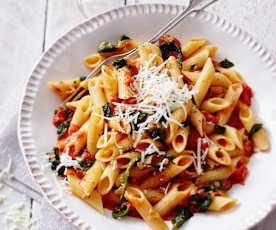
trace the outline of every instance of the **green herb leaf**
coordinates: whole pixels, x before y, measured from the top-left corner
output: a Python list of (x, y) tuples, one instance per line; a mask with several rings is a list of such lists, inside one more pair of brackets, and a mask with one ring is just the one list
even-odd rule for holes
[(57, 130), (58, 139), (66, 132), (70, 125), (70, 121), (68, 119), (64, 121), (58, 125)]
[(159, 128), (155, 127), (155, 128), (151, 130), (147, 130), (148, 135), (153, 138), (159, 137), (163, 139), (165, 137), (166, 133), (165, 129), (161, 128)]
[(59, 176), (63, 175), (65, 171), (66, 167), (65, 169), (65, 166), (63, 166), (59, 168), (58, 172), (57, 172)]
[(225, 190), (225, 187), (223, 182), (221, 181), (212, 181), (214, 182), (210, 182), (206, 185), (201, 188), (206, 192), (211, 191), (218, 192), (216, 191), (221, 191)]
[(137, 122), (138, 123), (140, 123), (144, 121), (144, 117), (145, 119), (148, 114), (146, 113), (141, 113), (138, 115)]
[(222, 126), (215, 124), (215, 126), (214, 127), (217, 134), (224, 134), (226, 130), (226, 128)]
[(119, 41), (121, 41), (125, 40), (130, 39), (127, 35), (123, 34), (125, 35), (121, 35), (119, 39)]
[(221, 72), (219, 70), (215, 68), (215, 72)]
[(99, 54), (100, 53), (104, 53), (113, 52), (117, 50), (117, 48), (110, 43), (111, 42), (105, 41), (103, 45), (97, 50)]
[(181, 69), (182, 67), (182, 55), (183, 57), (181, 50), (181, 48), (174, 42), (167, 41), (162, 43), (159, 46), (160, 49), (162, 53), (163, 60), (167, 60), (173, 51), (176, 51), (178, 54), (177, 58)]
[(109, 105), (109, 103), (107, 103), (102, 106), (105, 118), (106, 117), (112, 117), (112, 114), (111, 109)]
[(127, 62), (124, 58), (120, 59), (119, 59), (112, 62), (112, 64), (117, 70), (125, 66), (126, 66)]
[(203, 196), (196, 194), (190, 197), (189, 201), (189, 205), (197, 207), (199, 212), (203, 212), (207, 211), (212, 202), (211, 196), (209, 192), (206, 192)]
[(80, 81), (82, 81), (86, 80), (86, 77), (88, 76), (84, 76), (84, 75), (80, 77)]
[(248, 137), (250, 141), (252, 138), (254, 133), (255, 133), (262, 128), (262, 124), (261, 123), (258, 123), (254, 124), (250, 130)]
[(94, 161), (92, 160), (86, 160), (88, 161), (83, 160), (79, 162), (80, 167), (81, 165), (82, 170), (87, 171), (90, 167), (91, 169), (92, 164), (93, 166)]
[(130, 206), (129, 202), (127, 202), (123, 201), (122, 203), (116, 206), (112, 213), (112, 217), (115, 219), (117, 219), (121, 217), (126, 216), (129, 212)]
[(234, 66), (234, 64), (230, 61), (227, 59), (225, 59), (219, 63), (220, 66), (224, 68), (230, 68)]
[(185, 221), (186, 221), (192, 217), (193, 215), (193, 214), (188, 207), (182, 206), (177, 206), (175, 209), (176, 214), (175, 215), (173, 219), (172, 220), (172, 224), (177, 228), (181, 227)]

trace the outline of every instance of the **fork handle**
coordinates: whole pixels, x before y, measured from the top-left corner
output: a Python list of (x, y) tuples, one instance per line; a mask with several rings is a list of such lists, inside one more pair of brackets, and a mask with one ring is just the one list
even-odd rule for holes
[(149, 40), (149, 43), (153, 43), (157, 42), (157, 41), (171, 30), (176, 26), (187, 16), (194, 12), (198, 12), (198, 11), (202, 10), (207, 7), (213, 3), (217, 1), (218, 0), (190, 0), (187, 7), (180, 14), (173, 18), (162, 28)]

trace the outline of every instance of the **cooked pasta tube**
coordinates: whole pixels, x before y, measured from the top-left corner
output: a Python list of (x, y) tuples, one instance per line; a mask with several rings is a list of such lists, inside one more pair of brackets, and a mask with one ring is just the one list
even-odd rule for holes
[(213, 81), (215, 71), (214, 67), (210, 58), (208, 58), (205, 63), (202, 71), (199, 78), (193, 88), (195, 91), (194, 95), (193, 95), (195, 102), (197, 106), (201, 106), (200, 105), (206, 94), (207, 93), (210, 86)]
[(88, 123), (87, 145), (87, 148), (90, 154), (94, 156), (97, 151), (97, 143), (103, 131), (104, 127), (104, 119), (101, 117), (103, 114), (102, 108), (98, 108), (95, 108), (91, 115), (89, 120)]
[(146, 223), (150, 226), (152, 230), (166, 230), (170, 229), (168, 227), (157, 211), (155, 210), (147, 199), (142, 191), (138, 188), (132, 187), (128, 187), (126, 191), (125, 197), (135, 208), (142, 217)]
[(221, 180), (227, 179), (231, 174), (232, 172), (232, 168), (230, 167), (219, 167), (214, 169), (205, 171), (204, 174), (200, 175), (196, 180), (196, 184), (202, 184), (206, 183), (210, 181)]
[(217, 145), (221, 148), (228, 152), (230, 151), (234, 151), (236, 147), (232, 139), (221, 134), (215, 134), (210, 137), (212, 141), (214, 141), (216, 145)]
[(164, 195), (163, 192), (160, 191), (160, 189), (144, 189), (143, 191), (146, 197), (149, 201), (149, 202), (153, 203), (157, 203), (158, 202), (162, 199)]
[(194, 127), (196, 128), (202, 138), (203, 134), (204, 136), (204, 126), (206, 122), (206, 118), (205, 117), (195, 105), (193, 105), (192, 108), (191, 112), (189, 116), (191, 117), (189, 118)]
[(142, 182), (141, 187), (144, 188), (153, 188), (165, 183), (169, 181), (169, 180), (182, 172), (192, 164), (193, 158), (192, 156), (188, 155), (179, 155), (178, 157), (174, 158), (171, 164), (169, 164), (169, 166), (162, 171), (155, 174), (150, 177), (147, 178)]
[(187, 197), (189, 196), (191, 192), (196, 190), (196, 186), (194, 184), (190, 183), (186, 183), (182, 184), (175, 184), (168, 193), (164, 195), (164, 196), (154, 207), (155, 209), (162, 217), (167, 215), (169, 213), (180, 203)]
[(102, 108), (103, 105), (107, 103), (103, 90), (102, 91), (101, 80), (98, 78), (88, 79), (88, 87), (91, 98), (91, 102), (95, 108)]
[(103, 87), (106, 100), (110, 103), (115, 99), (117, 98), (118, 90), (118, 83), (116, 77), (114, 77), (115, 73), (110, 68), (105, 65), (101, 68), (101, 75), (100, 80)]
[[(253, 126), (257, 124), (257, 121), (252, 111), (245, 105), (240, 109), (239, 116), (239, 117), (243, 125), (248, 132), (248, 133), (252, 132), (251, 130)], [(263, 128), (261, 126), (257, 131), (252, 134), (252, 139), (254, 143), (261, 151), (265, 151), (269, 149), (269, 141), (267, 136)]]
[(211, 144), (210, 144), (208, 148), (208, 153), (207, 155), (208, 157), (221, 165), (223, 165), (227, 166), (231, 164), (231, 159), (228, 153), (224, 150), (215, 145)]
[(90, 195), (99, 182), (101, 176), (105, 168), (105, 164), (98, 160), (96, 160), (92, 167), (86, 171), (86, 173), (81, 182), (80, 185), (84, 191), (85, 195), (88, 196)]
[(181, 47), (182, 55), (183, 53), (183, 58), (187, 58), (191, 55), (196, 51), (201, 48), (207, 43), (207, 39), (201, 38), (197, 38), (195, 39), (191, 39), (184, 43), (183, 44)]
[(81, 181), (81, 179), (79, 179), (74, 171), (75, 170), (68, 169), (67, 172), (67, 177), (70, 188), (72, 193), (74, 194), (85, 201), (87, 203), (94, 208), (103, 215), (104, 213), (102, 198), (100, 194), (96, 191), (92, 191), (92, 193), (88, 196), (87, 196), (80, 185)]
[(225, 100), (229, 102), (230, 106), (223, 110), (218, 112), (219, 122), (217, 122), (221, 125), (223, 125), (227, 123), (238, 101), (243, 90), (242, 85), (238, 83), (237, 83), (230, 86), (229, 87), (224, 97)]
[(216, 97), (214, 97), (206, 100), (202, 103), (200, 108), (203, 110), (213, 113), (226, 108), (231, 105), (230, 104), (230, 103), (224, 99), (222, 98)]
[(208, 210), (210, 211), (221, 212), (231, 208), (232, 207), (236, 204), (237, 201), (238, 200), (227, 197), (219, 196), (215, 196), (212, 200), (212, 202)]
[(101, 176), (98, 184), (97, 187), (98, 192), (102, 195), (104, 195), (108, 193), (112, 188), (115, 183), (116, 180), (119, 174), (119, 169), (116, 167), (115, 169), (114, 165), (111, 164), (106, 167)]
[(184, 151), (186, 147), (189, 133), (189, 126), (185, 127), (178, 129), (172, 141), (172, 145), (174, 149), (177, 153), (180, 153)]
[(119, 118), (117, 119), (113, 119), (108, 121), (109, 127), (114, 129), (114, 130), (124, 134), (129, 134), (131, 131), (131, 127), (129, 123), (125, 120), (123, 118)]
[[(198, 52), (194, 55), (190, 57), (182, 62), (182, 71), (185, 71), (196, 70), (202, 67), (205, 63), (209, 56), (209, 54), (208, 50), (203, 50), (199, 52)], [(193, 66), (193, 70), (192, 68)]]
[(242, 77), (237, 71), (230, 69), (223, 68), (221, 67), (217, 67), (217, 68), (220, 72), (221, 73), (228, 77), (229, 80), (233, 83), (240, 83), (244, 82), (244, 81)]
[(240, 149), (243, 149), (243, 143), (240, 135), (237, 129), (231, 126), (227, 125), (223, 126), (226, 128), (225, 132), (225, 136), (231, 139), (234, 144)]
[(118, 168), (121, 169), (125, 169), (127, 168), (130, 161), (138, 156), (140, 154), (137, 152), (127, 152), (127, 153), (120, 155), (116, 157), (117, 165)]
[(87, 67), (92, 70), (96, 68), (104, 59), (100, 54), (91, 54), (93, 55), (87, 56), (84, 60), (84, 62)]

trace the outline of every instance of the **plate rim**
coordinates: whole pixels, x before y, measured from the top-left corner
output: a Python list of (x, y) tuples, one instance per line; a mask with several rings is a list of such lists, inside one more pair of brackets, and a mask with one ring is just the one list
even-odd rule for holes
[[(49, 183), (47, 178), (43, 176), (43, 171), (39, 165), (36, 158), (38, 154), (32, 138), (32, 112), (34, 101), (40, 85), (40, 79), (42, 79), (47, 69), (58, 55), (74, 41), (104, 25), (114, 19), (132, 16), (157, 13), (160, 14), (167, 14), (176, 15), (185, 8), (183, 6), (172, 4), (139, 4), (115, 8), (96, 15), (75, 26), (74, 28), (65, 33), (49, 46), (49, 48), (43, 53), (34, 66), (31, 75), (27, 78), (22, 96), (18, 115), (17, 130), (17, 134), (21, 152), (27, 165), (32, 178), (41, 190), (44, 196), (54, 208), (66, 218), (74, 225), (81, 230), (91, 229), (93, 227), (82, 220), (81, 217), (68, 207), (59, 195)], [(238, 39), (252, 51), (261, 59), (272, 76), (276, 78), (276, 61), (274, 56), (249, 33), (244, 31), (239, 27), (231, 23), (226, 20), (206, 11), (202, 11), (190, 17), (198, 17), (199, 20), (211, 23), (216, 26), (221, 30), (229, 34), (234, 38)], [(269, 203), (263, 204), (259, 211), (241, 223), (238, 229), (245, 230), (249, 229), (261, 221), (266, 217), (276, 204), (276, 194)]]

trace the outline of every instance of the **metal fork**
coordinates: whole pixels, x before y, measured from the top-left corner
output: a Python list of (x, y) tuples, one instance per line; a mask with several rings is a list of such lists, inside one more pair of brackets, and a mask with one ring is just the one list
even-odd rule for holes
[[(218, 0), (189, 0), (188, 5), (185, 9), (185, 10), (175, 17), (173, 18), (163, 27), (147, 42), (151, 43), (155, 43), (156, 42), (181, 22), (184, 18), (192, 13), (202, 10), (217, 1)], [(101, 67), (114, 61), (123, 58), (128, 58), (129, 56), (137, 54), (137, 50), (136, 48), (126, 53), (115, 55), (108, 58), (102, 62), (93, 70), (86, 76), (85, 80), (95, 77), (100, 71)], [(85, 89), (80, 86), (63, 102), (63, 106), (64, 104), (70, 101), (76, 100), (86, 93), (87, 89)]]

